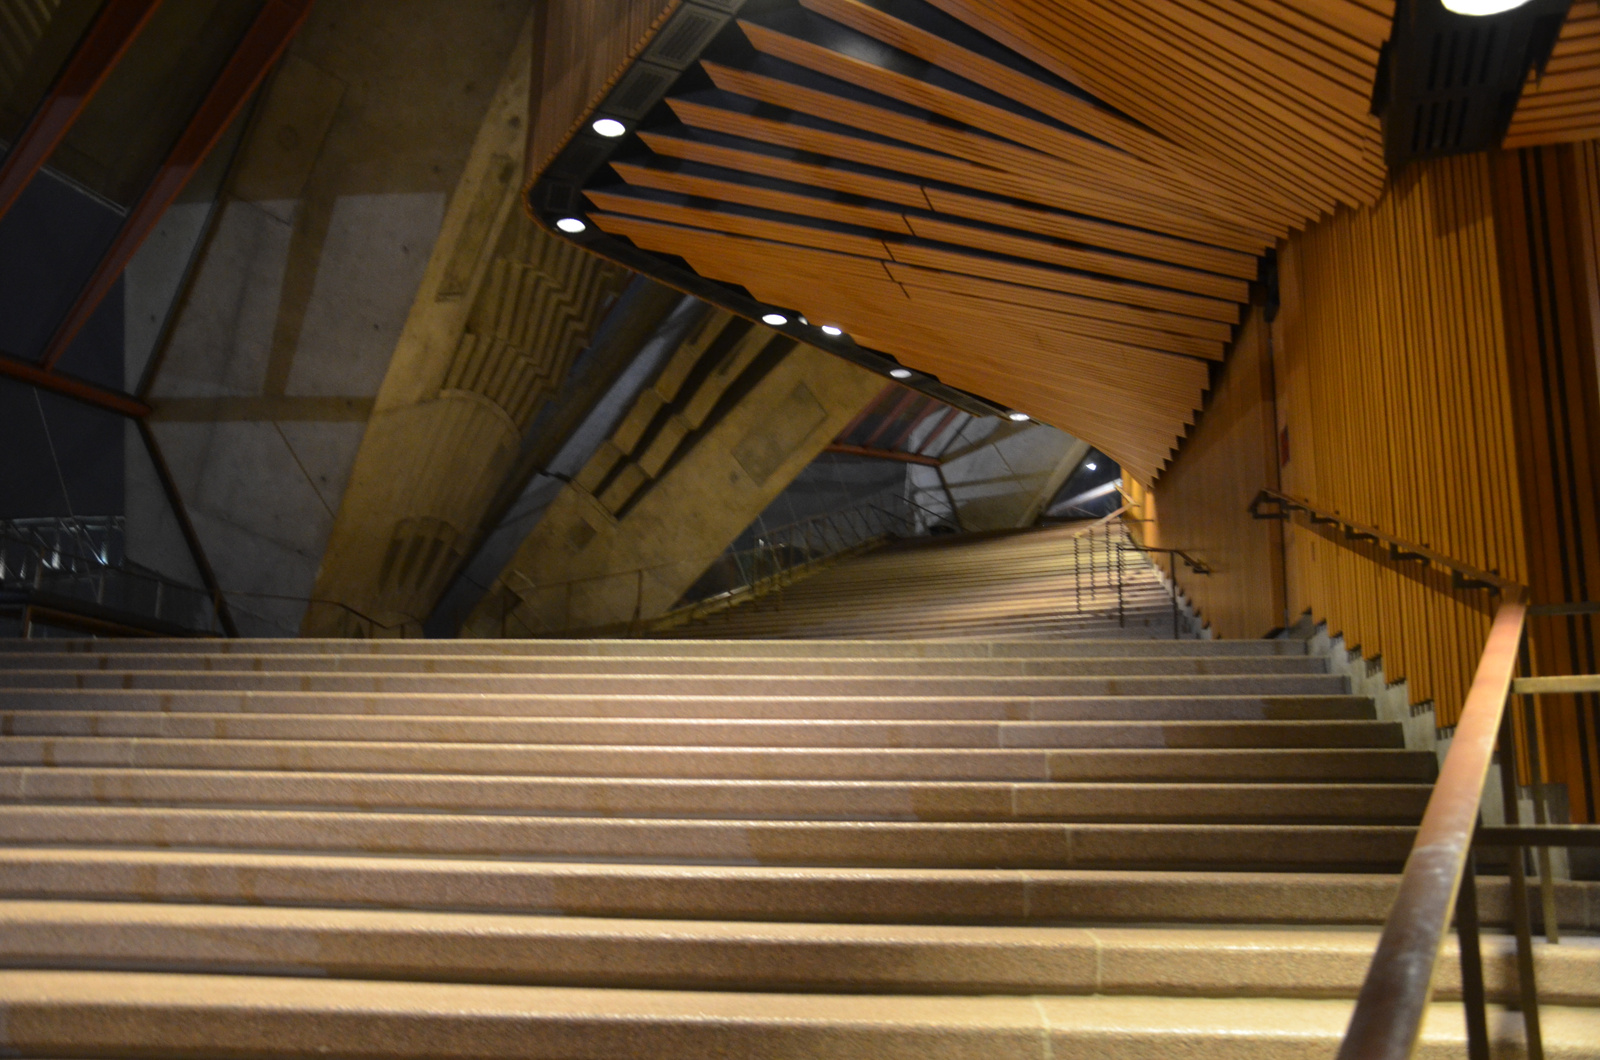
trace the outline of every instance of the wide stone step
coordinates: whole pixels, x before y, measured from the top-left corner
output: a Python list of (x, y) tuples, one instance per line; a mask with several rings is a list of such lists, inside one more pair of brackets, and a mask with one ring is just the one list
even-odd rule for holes
[(482, 718), (410, 716), (163, 713), (98, 711), (0, 711), (0, 734), (7, 736), (91, 736), (237, 740), (307, 740), (507, 744), (650, 746), (1021, 748), (1261, 748), (1404, 747), (1400, 724), (1367, 720), (1227, 721), (912, 721), (669, 719)]
[[(508, 861), (496, 859), (343, 856), (224, 851), (0, 847), (0, 897), (286, 906), (330, 906), (610, 917), (844, 923), (1042, 924), (1046, 925), (1128, 923), (1382, 925), (1397, 894), (1398, 876), (1392, 874), (1186, 871), (843, 868)], [(1557, 881), (1557, 911), (1564, 931), (1600, 930), (1600, 884)], [(1507, 924), (1507, 882), (1487, 877), (1479, 880), (1480, 909), (1485, 923)]]
[(608, 657), (602, 662), (591, 656), (478, 657), (285, 655), (263, 656), (122, 654), (113, 656), (69, 655), (31, 671), (19, 663), (38, 664), (38, 657), (0, 656), (0, 675), (14, 672), (179, 671), (218, 672), (499, 675), (613, 675), (646, 674), (779, 677), (784, 676), (938, 676), (963, 677), (1254, 674), (1326, 674), (1326, 660), (1312, 656), (1231, 656), (1227, 655), (1036, 658), (915, 659), (894, 657), (853, 659), (780, 657), (769, 659), (742, 657)]
[(368, 772), (477, 773), (560, 776), (738, 779), (874, 779), (1096, 781), (1208, 781), (1233, 783), (1347, 781), (1432, 781), (1437, 761), (1430, 752), (1377, 748), (1347, 749), (998, 749), (668, 748), (628, 746), (488, 745), (363, 741), (253, 740), (197, 740), (96, 737), (0, 737), (0, 765), (37, 766), (65, 765), (146, 768), (258, 769)]
[[(1196, 995), (1210, 997), (1355, 997), (1377, 944), (1377, 931), (1292, 928), (1086, 928), (699, 921), (530, 916), (412, 911), (0, 900), (0, 963), (11, 968), (87, 967), (137, 970), (646, 989), (997, 994)], [(1559, 946), (1536, 944), (1536, 976), (1544, 1004), (1600, 1004), (1600, 946), (1591, 938), (1567, 939)], [(1486, 984), (1492, 1001), (1514, 1001), (1517, 989), (1513, 938), (1490, 933), (1483, 938)], [(1446, 946), (1435, 982), (1436, 998), (1460, 997), (1458, 954), (1453, 941)]]
[(1411, 848), (1415, 828), (1383, 825), (1254, 825), (979, 823), (962, 822), (714, 820), (286, 810), (0, 805), (0, 843), (19, 845), (103, 845), (555, 859), (590, 859), (813, 866), (1083, 868), (1140, 867), (1397, 871)]
[(164, 671), (90, 671), (15, 670), (0, 672), (0, 689), (58, 688), (63, 689), (238, 690), (332, 692), (577, 694), (776, 695), (961, 695), (1289, 695), (1348, 694), (1346, 677), (1331, 674), (1237, 675), (1059, 676), (737, 676), (653, 674), (483, 675)]
[(109, 654), (242, 656), (247, 658), (317, 654), (346, 657), (398, 655), (430, 658), (579, 656), (608, 657), (666, 656), (849, 658), (1031, 658), (1154, 655), (1235, 655), (1264, 656), (1307, 654), (1306, 642), (1295, 640), (1078, 640), (1059, 644), (1027, 640), (937, 639), (929, 640), (719, 640), (643, 639), (437, 640), (284, 638), (216, 639), (142, 639), (134, 646), (121, 643), (109, 651), (107, 640), (0, 639), (0, 653), (24, 657), (36, 655), (54, 664), (78, 654), (96, 658)]
[(761, 719), (1072, 721), (1371, 720), (1375, 712), (1370, 698), (1347, 695), (1289, 696), (1223, 696), (941, 697), (687, 696), (495, 695), (336, 693), (55, 689), (0, 691), (0, 708), (11, 711), (142, 711), (183, 713), (342, 714), (519, 717), (700, 718)]
[[(885, 996), (590, 989), (134, 972), (32, 970), (0, 973), (0, 1011), (10, 1048), (33, 1055), (204, 1057), (216, 1055), (270, 1057), (321, 1055), (416, 1057), (542, 1058), (617, 1057), (644, 1053), (666, 1060), (723, 1056), (897, 1060), (1034, 1060), (1091, 1055), (1112, 1060), (1179, 1055), (1192, 1058), (1300, 1057), (1331, 1052), (1342, 1037), (1352, 1002), (1309, 999), (1176, 999), (1160, 997)], [(1594, 1056), (1600, 1036), (1600, 1010), (1550, 1005), (1541, 1012), (1547, 1055), (1556, 1060)], [(1429, 1007), (1418, 1058), (1458, 1058), (1465, 1043), (1461, 1006), (1441, 1001)], [(1518, 1022), (1497, 1006), (1489, 1015), (1496, 1038), (1508, 1049), (1517, 1039)]]
[(249, 772), (196, 770), (56, 769), (0, 768), (0, 799), (7, 802), (404, 809), (479, 812), (644, 816), (1023, 821), (1339, 822), (1416, 824), (1433, 789), (1426, 784), (1026, 784), (949, 782), (632, 780), (474, 775)]

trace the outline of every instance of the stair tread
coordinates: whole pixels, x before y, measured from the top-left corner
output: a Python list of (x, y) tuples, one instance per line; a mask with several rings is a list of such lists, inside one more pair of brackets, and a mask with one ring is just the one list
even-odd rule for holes
[[(565, 1057), (624, 1054), (644, 1047), (659, 1055), (759, 1055), (767, 1057), (1000, 1058), (1043, 1060), (1061, 1049), (1099, 1048), (1106, 1057), (1150, 1056), (1182, 1046), (1191, 1055), (1199, 1040), (1220, 1039), (1236, 1055), (1281, 1043), (1324, 1048), (1342, 1037), (1351, 1007), (1348, 1001), (1295, 999), (1182, 999), (1134, 997), (1045, 997), (873, 996), (620, 990), (95, 971), (0, 972), (0, 1005), (12, 1049), (166, 1049), (171, 1056), (210, 1050), (266, 1055), (345, 1052), (381, 1043), (385, 1054), (397, 1056)], [(1552, 1057), (1589, 1055), (1600, 1036), (1600, 1010), (1550, 1006), (1543, 1011), (1547, 1049)], [(1439, 1055), (1464, 1041), (1459, 1005), (1434, 1003), (1425, 1022), (1423, 1056)], [(1490, 1019), (1496, 1037), (1515, 1041), (1515, 1021), (1496, 1008)]]
[[(741, 981), (761, 990), (880, 990), (1139, 994), (1159, 991), (1214, 996), (1262, 996), (1278, 991), (1299, 996), (1353, 996), (1380, 934), (1374, 929), (1331, 930), (1307, 927), (1054, 927), (694, 921), (439, 912), (58, 901), (0, 900), (0, 962), (48, 968), (89, 954), (119, 968), (153, 970), (180, 965), (195, 970), (491, 982), (656, 986), (695, 982), (698, 989), (728, 989)], [(1550, 1001), (1600, 1003), (1600, 939), (1581, 938), (1536, 947), (1541, 991)], [(1515, 991), (1506, 966), (1514, 939), (1492, 932), (1483, 937), (1492, 992)], [(1458, 996), (1459, 972), (1451, 943), (1440, 978), (1440, 996)]]

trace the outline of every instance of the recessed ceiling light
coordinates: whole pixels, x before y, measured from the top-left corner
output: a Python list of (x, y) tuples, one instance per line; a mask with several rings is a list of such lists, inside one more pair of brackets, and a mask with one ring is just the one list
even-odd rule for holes
[(1096, 463), (1092, 462), (1085, 463), (1086, 470), (1091, 471), (1095, 471), (1098, 467)]
[(820, 329), (824, 334), (833, 337), (837, 337), (843, 335), (843, 330), (837, 326), (831, 325), (822, 325)]
[(611, 118), (602, 118), (593, 122), (592, 127), (593, 131), (604, 137), (611, 138), (619, 137), (625, 134), (626, 128), (622, 122)]
[(1008, 418), (1015, 422), (1024, 422), (1029, 420), (1030, 416), (1026, 413), (1019, 411), (1013, 411), (1008, 414)]
[(556, 226), (563, 232), (571, 234), (576, 234), (585, 231), (587, 227), (586, 223), (580, 219), (575, 217), (563, 217), (556, 222)]
[(1470, 16), (1487, 16), (1503, 13), (1524, 5), (1529, 0), (1441, 0), (1445, 9), (1456, 14)]
[(910, 370), (902, 367), (898, 367), (890, 370), (889, 375), (893, 378), (902, 380), (910, 378), (914, 373)]
[(785, 325), (789, 322), (788, 317), (783, 314), (775, 312), (766, 313), (762, 318), (762, 322), (770, 326), (777, 327)]

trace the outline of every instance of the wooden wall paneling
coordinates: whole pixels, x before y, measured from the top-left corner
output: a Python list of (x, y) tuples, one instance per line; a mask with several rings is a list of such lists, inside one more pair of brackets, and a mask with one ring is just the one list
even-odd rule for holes
[(653, 32), (676, 10), (682, 0), (612, 0), (604, 17), (597, 17), (591, 0), (541, 0), (536, 33), (527, 168), (530, 181), (553, 160), (585, 116), (616, 81), (630, 60), (646, 46)]
[[(1506, 288), (1506, 330), (1515, 403), (1522, 503), (1528, 541), (1529, 580), (1537, 603), (1600, 598), (1600, 381), (1596, 377), (1596, 352), (1600, 334), (1600, 277), (1595, 270), (1594, 213), (1600, 190), (1593, 163), (1597, 144), (1591, 143), (1506, 152), (1496, 160), (1495, 211), (1501, 232), (1501, 276)], [(1566, 784), (1574, 818), (1596, 820), (1600, 789), (1600, 705), (1594, 696), (1541, 697), (1539, 713), (1546, 744), (1542, 750), (1548, 777)], [(1543, 618), (1533, 622), (1532, 652), (1537, 673), (1600, 672), (1600, 622)]]
[[(1516, 470), (1510, 466), (1511, 436), (1494, 225), (1488, 206), (1489, 174), (1482, 156), (1412, 166), (1372, 208), (1343, 211), (1287, 241), (1280, 254), (1280, 317), (1274, 329), (1274, 369), (1280, 418), (1289, 433), (1289, 459), (1281, 469), (1284, 490), (1515, 579), (1523, 548), (1516, 510)], [(1370, 658), (1382, 655), (1389, 679), (1406, 678), (1414, 701), (1433, 701), (1441, 725), (1453, 724), (1487, 629), (1483, 593), (1438, 592), (1371, 561), (1354, 549), (1296, 522), (1285, 533), (1286, 594), (1291, 609), (1306, 607)], [(1185, 457), (1180, 455), (1165, 476), (1182, 474)], [(1162, 519), (1175, 518), (1177, 505), (1167, 502)]]
[(1179, 582), (1213, 631), (1223, 637), (1260, 637), (1285, 623), (1282, 523), (1252, 519), (1247, 509), (1251, 500), (1263, 486), (1276, 487), (1278, 481), (1271, 371), (1264, 314), (1259, 305), (1249, 313), (1197, 426), (1184, 441), (1176, 460), (1150, 491), (1155, 513), (1153, 544), (1183, 549), (1213, 568), (1209, 576), (1192, 575), (1179, 568)]

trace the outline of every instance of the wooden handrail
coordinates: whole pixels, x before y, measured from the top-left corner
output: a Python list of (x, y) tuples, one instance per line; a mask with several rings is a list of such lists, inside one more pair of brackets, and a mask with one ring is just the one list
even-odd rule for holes
[(1450, 747), (1405, 866), (1397, 898), (1386, 923), (1338, 1055), (1339, 1060), (1407, 1060), (1414, 1054), (1431, 994), (1439, 954), (1450, 924), (1479, 815), (1480, 803), (1515, 672), (1528, 609), (1525, 588), (1502, 581), (1502, 597)]

